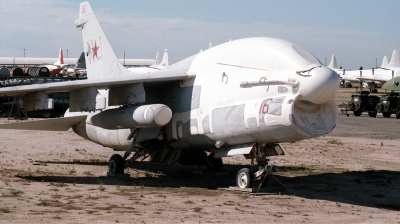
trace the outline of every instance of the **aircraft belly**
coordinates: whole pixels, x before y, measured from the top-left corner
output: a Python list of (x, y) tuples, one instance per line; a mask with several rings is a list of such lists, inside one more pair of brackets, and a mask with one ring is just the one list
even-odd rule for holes
[(83, 124), (80, 123), (73, 128), (74, 132), (80, 136), (86, 139), (101, 145), (111, 148), (115, 150), (119, 150), (123, 151), (127, 149), (131, 142), (127, 138), (131, 132), (130, 129), (126, 129), (110, 130), (105, 129), (94, 126), (85, 122), (82, 122)]

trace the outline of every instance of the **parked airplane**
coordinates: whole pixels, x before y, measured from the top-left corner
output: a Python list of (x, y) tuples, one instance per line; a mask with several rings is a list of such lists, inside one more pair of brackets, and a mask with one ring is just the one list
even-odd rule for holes
[(63, 52), (61, 48), (60, 48), (59, 52), (59, 56), (57, 61), (53, 64), (44, 64), (41, 66), (47, 67), (49, 69), (50, 73), (50, 75), (54, 76), (58, 74), (62, 69), (68, 65), (64, 63)]
[[(53, 63), (59, 59), (57, 58), (35, 58), (13, 57), (0, 57), (0, 65), (22, 65), (20, 66), (27, 65), (36, 65), (49, 64)], [(154, 64), (155, 64), (155, 60), (153, 59), (120, 59), (118, 60), (126, 66), (150, 66)], [(74, 65), (78, 59), (79, 58), (64, 58), (64, 63), (70, 65)]]
[(244, 168), (239, 171), (236, 178), (237, 185), (242, 188), (250, 187), (254, 183), (260, 183), (266, 174), (269, 157), (284, 154), (279, 142), (292, 142), (324, 135), (332, 131), (338, 120), (337, 104), (332, 100), (338, 89), (338, 76), (334, 71), (324, 66), (311, 54), (299, 46), (287, 41), (273, 38), (249, 38), (232, 41), (215, 46), (161, 70), (148, 74), (133, 73), (124, 67), (118, 60), (91, 7), (88, 2), (82, 2), (79, 9), (79, 18), (75, 23), (82, 32), (88, 79), (68, 82), (0, 88), (0, 95), (23, 95), (24, 110), (42, 109), (48, 106), (48, 92), (70, 91), (70, 107), (63, 118), (5, 124), (0, 125), (4, 129), (49, 130), (67, 130), (72, 127), (74, 132), (86, 139), (118, 151), (125, 151), (124, 157), (115, 153), (109, 160), (109, 175), (116, 175), (124, 173), (124, 168), (140, 158), (150, 155), (150, 162), (162, 163), (205, 164), (214, 171), (222, 171), (222, 157), (233, 155), (242, 155), (251, 160), (251, 169)]
[[(156, 71), (158, 71), (165, 68), (169, 66), (168, 52), (165, 48), (162, 61), (158, 64), (157, 63), (158, 59), (156, 59), (156, 63), (148, 67), (136, 67), (128, 68), (128, 70), (129, 70), (136, 73), (152, 73)], [(158, 54), (157, 52), (157, 57), (155, 58), (158, 58)]]
[(341, 79), (345, 84), (347, 86), (351, 86), (354, 84), (359, 84), (363, 87), (368, 88), (372, 91), (375, 91), (376, 87), (380, 87), (387, 81), (395, 77), (400, 76), (400, 63), (398, 53), (396, 49), (394, 49), (392, 55), (391, 61), (388, 64), (386, 55), (384, 57), (381, 65), (379, 68), (375, 68), (368, 70), (361, 70), (345, 71), (343, 76), (342, 74)]

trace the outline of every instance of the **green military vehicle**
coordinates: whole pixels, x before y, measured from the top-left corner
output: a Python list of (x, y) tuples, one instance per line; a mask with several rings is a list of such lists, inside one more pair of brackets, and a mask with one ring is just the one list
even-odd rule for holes
[(375, 118), (377, 113), (382, 113), (383, 117), (389, 118), (392, 114), (395, 114), (396, 119), (400, 118), (400, 104), (399, 99), (400, 101), (399, 94), (400, 93), (394, 93), (394, 92), (389, 95), (383, 96), (381, 96), (380, 101), (376, 106), (375, 111)]
[(363, 91), (359, 93), (361, 94), (356, 95), (352, 95), (352, 99), (347, 103), (346, 113), (348, 117), (347, 111), (353, 111), (354, 116), (359, 116), (364, 112), (368, 112), (369, 117), (373, 117), (376, 116), (376, 105), (380, 102), (380, 98), (378, 96), (370, 95), (369, 96), (370, 92), (368, 91)]

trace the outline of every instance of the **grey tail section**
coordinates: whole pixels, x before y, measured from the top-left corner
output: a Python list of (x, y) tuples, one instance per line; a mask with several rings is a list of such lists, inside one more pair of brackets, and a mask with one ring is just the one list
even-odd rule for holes
[(86, 66), (85, 55), (83, 51), (79, 58), (77, 62), (76, 67), (78, 69), (86, 69)]

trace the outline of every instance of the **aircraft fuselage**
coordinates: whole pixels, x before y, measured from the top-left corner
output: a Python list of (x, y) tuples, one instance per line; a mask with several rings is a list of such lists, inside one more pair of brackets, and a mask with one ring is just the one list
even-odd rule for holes
[[(178, 67), (185, 69), (196, 76), (182, 81), (169, 82), (161, 86), (145, 85), (146, 99), (145, 104), (161, 103), (169, 107), (172, 111), (172, 119), (165, 127), (164, 132), (170, 147), (181, 149), (200, 148), (206, 150), (216, 149), (215, 142), (220, 142), (225, 146), (249, 143), (266, 143), (289, 142), (320, 136), (331, 131), (336, 124), (338, 117), (337, 105), (333, 102), (333, 97), (338, 88), (338, 78), (335, 72), (319, 63), (314, 57), (297, 46), (285, 41), (271, 38), (250, 38), (227, 43), (217, 46), (167, 68), (172, 70)], [(108, 147), (118, 150), (125, 150), (131, 143), (126, 137), (133, 131), (129, 129), (122, 129), (110, 130), (92, 126), (90, 119), (94, 113), (90, 113), (85, 124), (78, 125), (73, 129), (76, 133), (85, 138)], [(265, 83), (258, 86), (254, 86), (248, 83)]]

